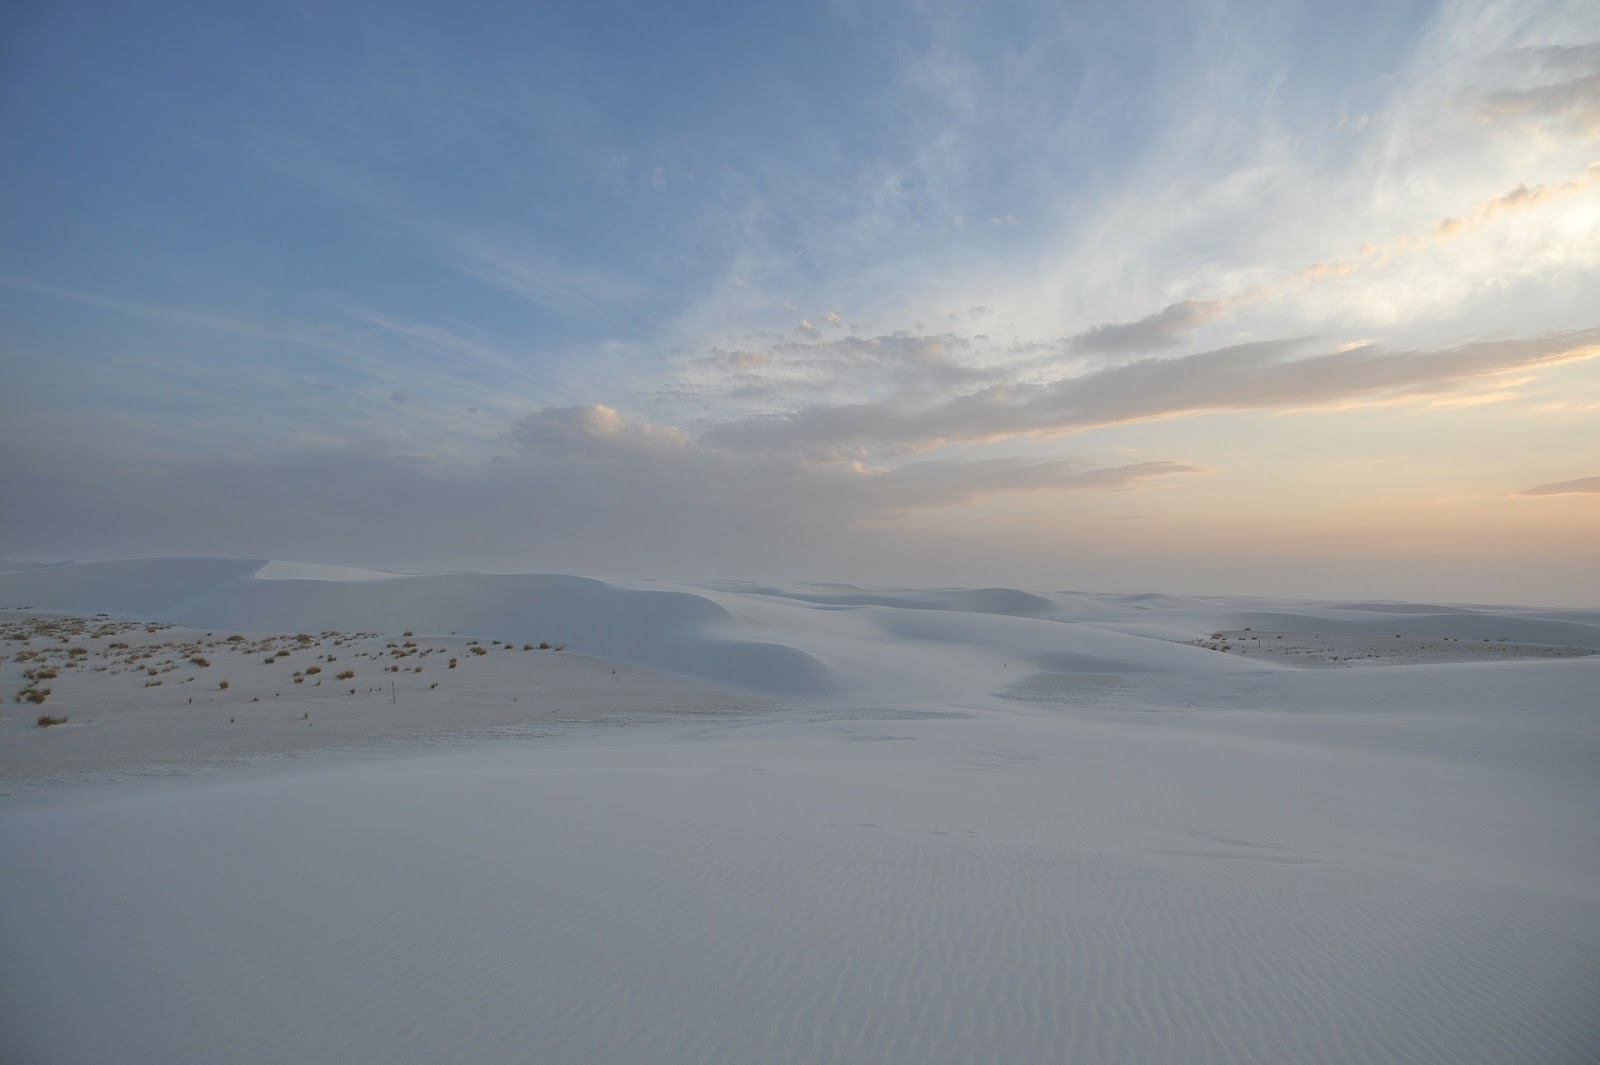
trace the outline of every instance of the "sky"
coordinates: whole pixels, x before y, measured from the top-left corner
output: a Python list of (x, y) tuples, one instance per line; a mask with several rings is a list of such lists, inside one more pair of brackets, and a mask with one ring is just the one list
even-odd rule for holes
[(0, 12), (0, 556), (51, 559), (220, 554), (416, 570), (552, 571), (603, 575), (1600, 605), (1600, 7), (1590, 2), (1045, 2), (603, 3), (21, 3)]

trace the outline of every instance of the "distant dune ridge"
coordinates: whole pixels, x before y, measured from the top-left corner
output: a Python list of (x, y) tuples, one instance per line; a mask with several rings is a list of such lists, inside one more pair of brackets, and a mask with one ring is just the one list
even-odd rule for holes
[(414, 576), (263, 560), (178, 558), (61, 564), (0, 572), (0, 607), (69, 613), (107, 613), (192, 627), (254, 632), (321, 630), (451, 633), (515, 641), (557, 638), (573, 651), (773, 694), (818, 695), (860, 688), (877, 692), (897, 679), (913, 688), (966, 688), (948, 655), (988, 673), (989, 659), (1021, 666), (1040, 656), (1075, 656), (1099, 669), (1120, 671), (1271, 669), (1270, 661), (1220, 660), (1173, 642), (1188, 642), (1214, 631), (1244, 629), (1505, 642), (1580, 648), (1600, 647), (1600, 612), (1491, 610), (1382, 603), (1349, 604), (1139, 595), (1042, 594), (1012, 589), (863, 590), (722, 583), (698, 586), (645, 582), (616, 583), (563, 575), (458, 573)]
[(0, 1058), (25, 1062), (419, 1063), (440, 1061), (802, 1065), (818, 1061), (959, 1065), (977, 1061), (1303, 1065), (1588, 1065), (1600, 1056), (1600, 857), (1593, 826), (1600, 798), (1600, 611), (1019, 590), (613, 581), (556, 575), (415, 574), (261, 560), (162, 559), (0, 567), (0, 998)]

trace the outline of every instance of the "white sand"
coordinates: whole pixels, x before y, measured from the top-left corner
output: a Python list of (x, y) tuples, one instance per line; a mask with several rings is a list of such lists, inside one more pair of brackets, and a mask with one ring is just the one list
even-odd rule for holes
[[(259, 563), (170, 560), (0, 573), (0, 620), (33, 625), (38, 611), (122, 613), (190, 628), (30, 640), (35, 650), (86, 646), (42, 707), (7, 705), (1, 719), (0, 1030), (17, 1062), (530, 1062), (1593, 1062), (1600, 1047), (1600, 837), (1600, 656), (1600, 614), (974, 590), (620, 586), (560, 577), (258, 580)], [(108, 644), (204, 639), (210, 667), (112, 676)], [(356, 696), (282, 683), (326, 653), (357, 666)], [(365, 748), (141, 778), (132, 768), (351, 745)], [(264, 635), (228, 644), (231, 630), (289, 635), (291, 655), (268, 664)], [(373, 751), (378, 739), (419, 733), (452, 737)], [(21, 679), (15, 642), (4, 643), (6, 692)], [(551, 728), (555, 706), (592, 724)], [(410, 689), (384, 666), (417, 662)], [(45, 709), (72, 719), (44, 730), (31, 723)], [(1219, 631), (1233, 653), (1202, 648)], [(544, 638), (568, 651), (521, 651)], [(209, 680), (228, 669), (226, 701)]]

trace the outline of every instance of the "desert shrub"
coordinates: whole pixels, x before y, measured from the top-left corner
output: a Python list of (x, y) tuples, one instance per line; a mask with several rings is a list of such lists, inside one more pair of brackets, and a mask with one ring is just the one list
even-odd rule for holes
[(245, 636), (238, 634), (233, 634), (227, 638), (227, 642), (232, 643), (241, 643), (245, 641)]
[(210, 666), (209, 660), (201, 656), (197, 656), (190, 659), (190, 663), (196, 667), (205, 668)]
[(37, 727), (48, 727), (59, 724), (66, 723), (69, 719), (67, 716), (55, 717), (49, 714), (41, 714), (36, 721)]
[(315, 675), (321, 672), (321, 666), (312, 665), (312, 666), (307, 667), (305, 671), (306, 675)]
[(80, 657), (85, 656), (89, 653), (86, 648), (79, 646), (68, 647), (68, 654), (72, 657)]
[(224, 679), (219, 682), (218, 686), (219, 690), (227, 690), (230, 686), (230, 680)]
[(487, 649), (480, 645), (472, 647), (472, 652), (476, 655), (485, 655), (488, 653)]
[(143, 687), (148, 688), (162, 685), (162, 680), (158, 679), (146, 680)]
[(419, 665), (412, 668), (414, 673), (419, 673), (423, 672), (423, 667)]
[(336, 679), (345, 680), (352, 679), (355, 675), (354, 671), (350, 669), (347, 669), (340, 672), (336, 675)]
[(23, 671), (24, 678), (31, 681), (54, 679), (59, 675), (58, 669), (54, 667), (39, 667)]
[(453, 669), (457, 668), (458, 664), (458, 659), (455, 657), (451, 657), (448, 662), (448, 668)]

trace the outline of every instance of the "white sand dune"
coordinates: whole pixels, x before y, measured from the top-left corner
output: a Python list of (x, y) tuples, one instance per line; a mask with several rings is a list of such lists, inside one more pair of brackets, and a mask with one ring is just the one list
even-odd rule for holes
[[(1599, 655), (1595, 612), (1049, 592), (601, 582), (561, 576), (387, 575), (240, 561), (157, 560), (0, 570), (0, 623), (35, 635), (0, 644), (6, 692), (48, 663), (57, 727), (33, 726), (38, 707), (8, 704), (0, 718), (0, 1030), (5, 1060), (23, 1062), (968, 1062), (1591, 1063), (1600, 1051)], [(356, 671), (349, 684), (312, 686), (311, 663)], [(113, 616), (47, 627), (47, 613)]]

